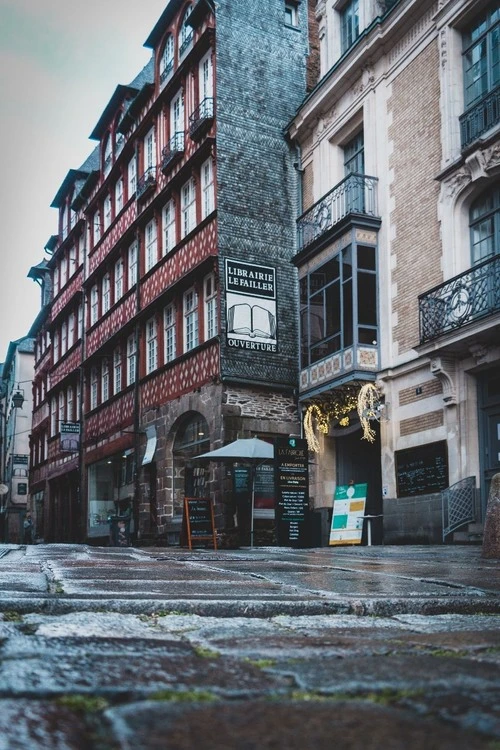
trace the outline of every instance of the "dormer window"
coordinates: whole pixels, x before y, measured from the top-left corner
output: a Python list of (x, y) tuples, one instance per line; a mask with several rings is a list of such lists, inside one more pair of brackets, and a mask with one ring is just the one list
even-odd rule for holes
[(188, 50), (192, 46), (193, 36), (193, 29), (188, 23), (188, 19), (192, 11), (192, 7), (188, 6), (184, 15), (183, 21), (180, 29), (179, 40), (179, 60)]
[(166, 40), (162, 56), (160, 60), (159, 71), (160, 81), (160, 85), (165, 83), (173, 72), (174, 60), (174, 38), (170, 33)]
[(112, 164), (112, 145), (111, 136), (108, 136), (105, 142), (104, 149), (103, 168), (104, 178), (108, 175), (111, 170)]

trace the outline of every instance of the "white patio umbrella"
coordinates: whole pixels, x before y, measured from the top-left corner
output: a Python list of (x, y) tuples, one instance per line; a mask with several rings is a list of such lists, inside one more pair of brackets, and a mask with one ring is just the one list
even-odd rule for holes
[(252, 468), (251, 497), (251, 546), (253, 546), (254, 520), (255, 480), (255, 472), (257, 464), (274, 459), (274, 445), (255, 437), (247, 439), (238, 439), (222, 447), (195, 457), (196, 460), (231, 461), (233, 462), (238, 461), (250, 463)]

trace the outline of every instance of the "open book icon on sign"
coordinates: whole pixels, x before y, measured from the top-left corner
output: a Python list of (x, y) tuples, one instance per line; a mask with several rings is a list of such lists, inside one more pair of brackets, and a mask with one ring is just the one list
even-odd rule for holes
[(230, 307), (228, 311), (228, 329), (229, 333), (240, 334), (245, 334), (253, 338), (260, 337), (274, 339), (276, 334), (276, 320), (274, 315), (264, 308), (258, 305), (250, 305), (246, 303), (240, 303)]

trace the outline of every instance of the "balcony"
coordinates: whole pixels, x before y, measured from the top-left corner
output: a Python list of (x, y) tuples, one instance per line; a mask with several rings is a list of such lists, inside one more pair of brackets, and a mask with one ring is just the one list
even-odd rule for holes
[(364, 215), (373, 217), (377, 216), (377, 201), (376, 190), (377, 178), (355, 173), (346, 177), (301, 216), (297, 222), (298, 240), (299, 250), (303, 249), (324, 234), (350, 214)]
[(420, 340), (421, 344), (431, 341), (442, 335), (456, 330), (466, 325), (488, 317), (500, 311), (500, 254), (419, 296)]
[(154, 191), (156, 184), (156, 167), (149, 167), (139, 179), (137, 183), (136, 192), (136, 200), (144, 200), (147, 196), (149, 194)]
[(189, 117), (189, 134), (192, 140), (198, 141), (209, 128), (213, 121), (214, 111), (214, 101), (212, 97), (206, 97), (198, 106)]
[(160, 86), (163, 87), (172, 75), (173, 73), (174, 64), (173, 59), (166, 63), (164, 67), (160, 73)]
[(162, 159), (161, 170), (164, 172), (171, 168), (175, 162), (179, 160), (183, 156), (185, 148), (185, 135), (183, 131), (176, 131), (162, 151)]
[(465, 149), (496, 124), (500, 122), (500, 87), (497, 87), (472, 107), (459, 117), (461, 130), (461, 145), (463, 151)]

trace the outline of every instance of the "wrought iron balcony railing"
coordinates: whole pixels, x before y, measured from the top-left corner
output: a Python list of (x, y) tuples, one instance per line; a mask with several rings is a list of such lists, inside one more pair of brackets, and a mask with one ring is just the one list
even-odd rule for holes
[(349, 214), (362, 214), (372, 216), (377, 216), (377, 201), (376, 190), (377, 178), (355, 173), (346, 177), (301, 216), (297, 221), (298, 243), (300, 249), (304, 248), (334, 226)]
[(179, 48), (179, 58), (182, 58), (183, 56), (192, 45), (193, 41), (193, 31), (191, 30), (187, 35), (184, 40), (181, 44)]
[(467, 324), (500, 312), (500, 254), (419, 296), (420, 338), (420, 343), (428, 342), (444, 334), (460, 328)]
[(163, 172), (167, 169), (178, 159), (184, 154), (185, 146), (185, 135), (183, 131), (179, 131), (174, 133), (174, 134), (162, 151), (162, 163), (161, 167)]
[(206, 97), (198, 106), (189, 117), (189, 132), (190, 136), (194, 141), (198, 137), (200, 137), (205, 127), (209, 126), (213, 119), (214, 111), (214, 102), (213, 97)]
[(174, 64), (173, 59), (166, 63), (166, 64), (163, 70), (161, 71), (160, 76), (160, 84), (162, 84), (172, 75)]
[(476, 104), (460, 116), (461, 138), (461, 144), (463, 150), (467, 147), (496, 124), (500, 122), (500, 86), (488, 94)]
[(137, 183), (136, 192), (136, 199), (138, 200), (144, 197), (148, 193), (156, 187), (156, 167), (154, 166), (148, 168), (139, 179)]

